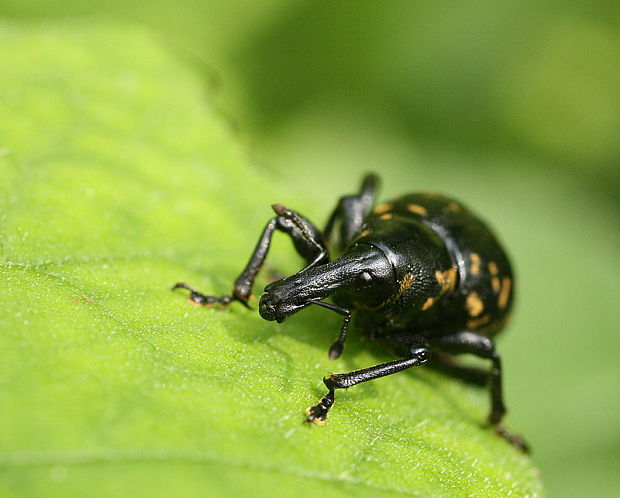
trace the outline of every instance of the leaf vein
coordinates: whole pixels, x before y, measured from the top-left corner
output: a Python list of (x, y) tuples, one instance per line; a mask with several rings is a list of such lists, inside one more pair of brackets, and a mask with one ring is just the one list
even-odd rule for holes
[(413, 491), (380, 486), (346, 474), (333, 475), (327, 472), (316, 471), (283, 466), (273, 466), (262, 463), (243, 461), (224, 456), (195, 451), (149, 450), (107, 450), (56, 451), (20, 452), (0, 454), (0, 469), (25, 468), (44, 466), (81, 466), (102, 464), (135, 463), (166, 463), (205, 464), (218, 465), (250, 470), (285, 474), (306, 479), (313, 479), (333, 483), (359, 486), (379, 491), (400, 493), (409, 496), (421, 496)]

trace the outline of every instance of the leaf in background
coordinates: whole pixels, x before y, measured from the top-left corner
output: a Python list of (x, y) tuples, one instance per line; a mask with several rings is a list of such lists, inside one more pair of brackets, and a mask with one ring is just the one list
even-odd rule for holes
[[(169, 286), (182, 279), (210, 293), (226, 292), (251, 251), (262, 225), (270, 215), (269, 204), (277, 201), (295, 205), (312, 217), (316, 213), (300, 191), (289, 191), (269, 170), (254, 168), (206, 96), (199, 76), (160, 47), (151, 34), (138, 27), (65, 24), (47, 26), (0, 25), (0, 115), (1, 229), (0, 407), (0, 494), (7, 496), (135, 495), (152, 496), (223, 494), (245, 496), (363, 496), (368, 494), (430, 496), (536, 496), (544, 493), (531, 462), (481, 425), (487, 409), (487, 394), (425, 368), (397, 375), (340, 393), (327, 427), (303, 425), (302, 410), (323, 393), (320, 380), (326, 373), (364, 367), (388, 359), (354, 336), (345, 355), (335, 363), (326, 360), (326, 350), (338, 330), (339, 320), (324, 310), (308, 310), (281, 326), (262, 321), (258, 315), (235, 305), (224, 311), (191, 308), (181, 294), (170, 293)], [(273, 255), (274, 264), (289, 267), (295, 260), (279, 241)]]

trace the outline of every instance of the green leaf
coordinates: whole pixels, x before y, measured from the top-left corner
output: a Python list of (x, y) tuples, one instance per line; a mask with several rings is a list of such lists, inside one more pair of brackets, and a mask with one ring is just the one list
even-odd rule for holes
[[(177, 281), (191, 282), (207, 293), (226, 293), (245, 262), (275, 201), (295, 206), (311, 217), (323, 211), (305, 200), (303, 184), (293, 192), (273, 172), (252, 163), (206, 93), (198, 73), (162, 47), (154, 36), (140, 27), (67, 23), (48, 26), (0, 24), (0, 168), (1, 178), (0, 407), (0, 493), (4, 496), (140, 495), (153, 496), (223, 494), (245, 496), (375, 495), (450, 496), (541, 496), (544, 491), (531, 461), (483, 426), (488, 403), (486, 390), (473, 388), (426, 368), (407, 372), (340, 392), (326, 427), (304, 425), (302, 411), (325, 392), (320, 379), (328, 373), (360, 368), (390, 359), (354, 334), (342, 359), (329, 363), (325, 352), (338, 331), (339, 319), (323, 309), (307, 310), (281, 325), (265, 322), (255, 313), (236, 305), (224, 310), (195, 309), (169, 287)], [(274, 265), (292, 272), (299, 263), (286, 243), (277, 240), (271, 259)]]

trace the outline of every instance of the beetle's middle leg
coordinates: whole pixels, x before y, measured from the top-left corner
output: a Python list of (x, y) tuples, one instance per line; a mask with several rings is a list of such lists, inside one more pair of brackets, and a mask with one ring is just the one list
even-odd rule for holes
[(326, 241), (330, 240), (332, 233), (337, 222), (341, 220), (340, 231), (340, 236), (337, 245), (340, 250), (344, 249), (351, 241), (356, 233), (361, 229), (364, 219), (371, 211), (379, 184), (379, 180), (377, 176), (373, 174), (369, 174), (364, 177), (359, 194), (341, 197), (336, 207), (330, 216), (323, 232)]
[(495, 428), (496, 432), (521, 451), (528, 452), (528, 445), (520, 436), (510, 433), (501, 423), (503, 418), (507, 411), (503, 400), (502, 387), (502, 373), (501, 360), (491, 339), (478, 333), (467, 331), (463, 331), (455, 333), (437, 337), (431, 339), (431, 345), (451, 354), (473, 354), (479, 357), (491, 360), (492, 364), (489, 376), (489, 385), (491, 401), (491, 409), (488, 421), (491, 426)]
[(176, 284), (172, 289), (183, 288), (190, 291), (190, 301), (197, 305), (211, 305), (218, 304), (226, 306), (235, 301), (239, 301), (247, 307), (247, 302), (250, 298), (254, 281), (266, 258), (271, 244), (273, 234), (276, 230), (281, 231), (289, 235), (297, 252), (303, 257), (307, 264), (306, 268), (326, 263), (328, 259), (328, 255), (321, 232), (308, 220), (298, 213), (280, 204), (276, 204), (271, 207), (276, 214), (266, 225), (247, 264), (239, 276), (235, 280), (232, 293), (228, 295), (218, 296), (210, 296), (203, 294), (188, 284), (181, 282)]
[(334, 374), (323, 379), (325, 384), (328, 389), (328, 393), (315, 405), (306, 410), (307, 422), (314, 422), (320, 425), (324, 424), (329, 410), (334, 403), (334, 394), (336, 389), (345, 389), (353, 386), (359, 383), (371, 380), (395, 373), (415, 366), (419, 366), (428, 362), (430, 358), (430, 350), (426, 346), (412, 347), (409, 356), (406, 358), (346, 373)]

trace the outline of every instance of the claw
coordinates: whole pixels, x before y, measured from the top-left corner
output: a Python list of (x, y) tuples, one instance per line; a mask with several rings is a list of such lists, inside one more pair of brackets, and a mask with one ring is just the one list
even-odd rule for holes
[(314, 423), (318, 425), (325, 425), (326, 421), (326, 412), (321, 414), (320, 408), (317, 404), (316, 406), (310, 407), (305, 410), (306, 416), (307, 414), (306, 422), (310, 423)]
[(306, 408), (306, 422), (313, 422), (317, 425), (325, 425), (326, 420), (327, 416), (327, 410), (320, 404)]
[(510, 443), (514, 447), (523, 453), (530, 454), (530, 448), (526, 441), (521, 437), (508, 431), (503, 425), (499, 424), (495, 426), (496, 433), (502, 437)]
[(306, 409), (305, 412), (307, 416), (306, 422), (313, 422), (318, 425), (324, 425), (326, 422), (326, 418), (329, 410), (334, 402), (334, 393), (335, 392), (331, 391), (325, 396), (315, 405)]
[(171, 289), (172, 290), (176, 290), (177, 288), (181, 288), (186, 289), (193, 293), (198, 293), (198, 291), (196, 289), (189, 285), (183, 282), (178, 282), (180, 283), (176, 283)]
[(247, 298), (246, 300), (242, 300), (237, 298), (234, 299), (238, 301), (239, 301), (242, 305), (248, 309), (252, 310), (251, 306), (249, 306)]
[(247, 299), (242, 299), (237, 296), (222, 296), (218, 297), (214, 296), (210, 296), (203, 294), (193, 287), (183, 282), (179, 282), (172, 287), (173, 290), (180, 288), (190, 291), (189, 300), (192, 305), (197, 307), (200, 306), (210, 306), (219, 305), (223, 307), (227, 306), (236, 299), (249, 308), (247, 304)]

